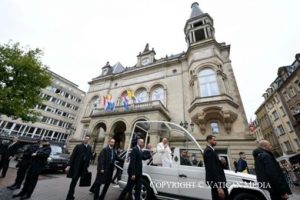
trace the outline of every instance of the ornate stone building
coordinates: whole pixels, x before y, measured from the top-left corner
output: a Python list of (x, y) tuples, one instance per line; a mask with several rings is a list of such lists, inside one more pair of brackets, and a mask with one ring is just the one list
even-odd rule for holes
[(87, 134), (92, 136), (94, 148), (99, 152), (110, 136), (115, 138), (118, 146), (126, 148), (135, 122), (139, 120), (160, 120), (171, 121), (175, 123), (186, 122), (193, 125), (193, 134), (201, 145), (205, 146), (205, 139), (208, 134), (215, 134), (219, 140), (217, 150), (221, 153), (229, 155), (231, 163), (237, 158), (240, 151), (246, 152), (249, 156), (249, 164), (252, 165), (252, 151), (255, 146), (255, 137), (249, 133), (248, 125), (244, 109), (229, 57), (230, 53), (230, 45), (216, 41), (213, 20), (210, 15), (201, 11), (197, 3), (193, 3), (191, 15), (184, 27), (185, 38), (188, 47), (186, 51), (156, 60), (154, 49), (150, 49), (148, 43), (143, 51), (138, 54), (136, 65), (125, 69), (120, 63), (111, 66), (108, 62), (102, 69), (102, 74), (89, 81), (90, 87), (83, 104), (85, 112), (81, 112), (81, 120), (77, 127), (73, 138), (70, 142), (70, 150), (76, 144)]
[(281, 144), (280, 145), (281, 150), (277, 152), (276, 156), (281, 155), (284, 153), (287, 154), (295, 153), (300, 151), (300, 143), (299, 138), (300, 132), (299, 123), (297, 123), (297, 116), (300, 112), (300, 82), (299, 84), (300, 76), (300, 54), (295, 55), (295, 60), (290, 66), (284, 66), (279, 68), (276, 79), (272, 82), (270, 86), (263, 95), (264, 99), (265, 99), (263, 103), (256, 112), (257, 117), (260, 122), (263, 120), (264, 116), (271, 122), (269, 128), (261, 128), (265, 139), (271, 141), (272, 145), (277, 147), (277, 144)]
[(281, 156), (282, 154), (281, 146), (280, 146), (278, 138), (275, 133), (274, 130), (272, 123), (269, 117), (268, 112), (266, 108), (266, 103), (263, 103), (257, 110), (255, 113), (257, 118), (256, 119), (257, 123), (256, 124), (256, 130), (260, 131), (260, 132), (259, 136), (256, 136), (258, 141), (262, 139), (268, 140), (272, 145), (273, 146), (272, 153), (277, 157)]

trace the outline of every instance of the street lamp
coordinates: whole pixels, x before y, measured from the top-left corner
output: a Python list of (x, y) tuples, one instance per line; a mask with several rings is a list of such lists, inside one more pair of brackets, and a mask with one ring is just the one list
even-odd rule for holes
[(189, 126), (191, 130), (192, 133), (194, 129), (194, 125), (191, 121), (190, 125), (186, 120), (183, 122), (181, 121), (179, 125), (185, 129), (188, 130)]
[(70, 138), (70, 136), (74, 133), (76, 129), (72, 126), (71, 126), (66, 129), (67, 139), (66, 144), (68, 145)]

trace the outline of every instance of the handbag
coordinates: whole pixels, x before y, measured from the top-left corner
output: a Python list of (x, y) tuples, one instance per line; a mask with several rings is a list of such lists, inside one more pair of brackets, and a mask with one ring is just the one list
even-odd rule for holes
[(83, 174), (80, 179), (79, 186), (82, 187), (87, 187), (91, 186), (92, 173), (91, 172), (87, 172)]

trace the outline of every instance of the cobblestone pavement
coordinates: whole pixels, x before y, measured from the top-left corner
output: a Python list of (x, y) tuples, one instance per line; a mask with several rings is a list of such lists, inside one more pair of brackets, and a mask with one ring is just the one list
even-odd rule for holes
[[(40, 176), (39, 181), (31, 198), (31, 200), (65, 200), (71, 179), (67, 178), (64, 174), (57, 174), (51, 173), (49, 174), (44, 174)], [(6, 190), (6, 186), (12, 184), (15, 178), (16, 169), (10, 167), (7, 176), (5, 179), (0, 179), (0, 200), (10, 200), (12, 195), (18, 192), (18, 190), (14, 191), (14, 192), (7, 189)], [(89, 187), (79, 187), (77, 186), (75, 194), (76, 200), (93, 200), (93, 195), (89, 191)], [(111, 185), (108, 191), (105, 199), (110, 200), (116, 200), (121, 192), (117, 185), (111, 184)], [(293, 188), (294, 195), (289, 199), (294, 200), (300, 200), (300, 188)], [(96, 171), (96, 168), (93, 164), (89, 169), (94, 175)]]
[[(65, 200), (70, 185), (71, 179), (67, 178), (65, 174), (56, 174), (52, 172), (48, 174), (44, 174), (40, 175), (39, 180), (33, 194), (32, 195), (31, 200)], [(12, 199), (12, 195), (17, 193), (21, 190), (10, 191), (6, 187), (14, 182), (16, 175), (16, 170), (12, 164), (11, 164), (6, 176), (4, 179), (0, 179), (0, 200), (8, 200)], [(89, 187), (80, 187), (76, 186), (75, 193), (76, 200), (93, 200), (93, 194), (89, 192)], [(106, 196), (106, 199), (111, 200), (117, 199), (121, 191), (117, 185), (111, 184)], [(96, 173), (96, 166), (92, 165), (89, 169), (93, 175)]]

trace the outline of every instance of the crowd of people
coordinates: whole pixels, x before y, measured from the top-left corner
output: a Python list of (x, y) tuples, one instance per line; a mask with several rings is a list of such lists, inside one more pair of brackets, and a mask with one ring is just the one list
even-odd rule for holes
[[(21, 160), (18, 164), (17, 176), (16, 177), (15, 182), (11, 185), (6, 188), (13, 190), (21, 188), (23, 182), (23, 187), (19, 193), (13, 195), (12, 198), (17, 198), (18, 196), (21, 200), (30, 199), (31, 196), (35, 188), (38, 181), (38, 178), (47, 162), (47, 158), (48, 158), (51, 152), (50, 143), (45, 139), (41, 139), (36, 143), (28, 146), (23, 153)], [(1, 143), (0, 148), (0, 169), (2, 169), (2, 174), (1, 178), (5, 177), (10, 162), (13, 158), (17, 152), (20, 147), (17, 136), (16, 138), (15, 136), (11, 142), (7, 142)]]
[[(127, 173), (128, 177), (127, 184), (119, 196), (119, 200), (123, 200), (127, 193), (131, 194), (135, 185), (135, 199), (139, 200), (141, 191), (141, 179), (143, 171), (143, 166), (142, 161), (150, 159), (152, 164), (164, 167), (172, 167), (174, 148), (169, 146), (168, 138), (163, 138), (161, 142), (157, 144), (155, 148), (152, 144), (147, 144), (146, 149), (144, 140), (141, 138), (137, 138), (134, 144), (131, 145), (130, 160)], [(272, 200), (280, 200), (287, 199), (292, 194), (286, 174), (287, 168), (277, 162), (274, 156), (271, 152), (272, 146), (267, 140), (260, 140), (257, 149), (253, 150), (253, 155), (255, 163), (255, 172), (257, 176), (257, 180), (262, 187), (268, 185), (271, 187), (261, 188), (269, 191)], [(215, 135), (210, 135), (206, 137), (207, 145), (203, 154), (203, 162), (197, 160), (197, 156), (193, 153), (191, 157), (188, 154), (188, 149), (182, 149), (180, 152), (180, 164), (190, 166), (204, 166), (206, 170), (206, 182), (211, 188), (211, 193), (213, 200), (224, 200), (228, 199), (228, 192), (224, 170), (228, 168), (228, 164), (224, 157), (220, 157), (215, 150), (217, 143)], [(29, 199), (33, 192), (38, 180), (38, 178), (44, 167), (51, 152), (50, 143), (45, 139), (40, 139), (37, 144), (33, 144), (28, 146), (23, 153), (22, 158), (18, 165), (17, 176), (14, 183), (6, 188), (11, 190), (20, 189), (24, 179), (26, 179), (20, 192), (12, 196), (12, 198)], [(100, 153), (97, 160), (97, 172), (95, 180), (90, 189), (90, 192), (94, 193), (94, 200), (104, 200), (110, 184), (121, 179), (122, 169), (124, 161), (120, 156), (124, 150), (121, 149), (115, 150), (115, 140), (110, 138), (106, 147)], [(87, 135), (81, 144), (76, 145), (70, 157), (69, 163), (65, 170), (68, 178), (71, 178), (66, 200), (74, 200), (75, 189), (78, 181), (87, 176), (90, 163), (94, 163), (96, 156), (89, 144), (90, 139)], [(4, 142), (0, 142), (0, 162), (1, 178), (5, 177), (10, 160), (15, 156), (20, 145), (16, 136), (10, 143)], [(244, 152), (239, 152), (239, 159), (234, 162), (236, 172), (246, 173), (250, 173)], [(115, 160), (119, 162), (119, 168), (117, 167), (115, 176), (113, 177), (114, 167)], [(300, 169), (299, 165), (294, 165), (294, 169)], [(101, 185), (103, 187), (100, 194)]]
[[(259, 143), (259, 147), (253, 151), (253, 155), (255, 163), (255, 168), (257, 180), (260, 184), (258, 185), (264, 190), (268, 190), (270, 194), (272, 200), (281, 200), (288, 199), (292, 193), (290, 189), (289, 185), (279, 164), (276, 160), (274, 156), (271, 152), (272, 146), (269, 142), (265, 140), (261, 140)], [(228, 199), (228, 191), (226, 185), (226, 179), (222, 163), (219, 158), (214, 149), (217, 143), (216, 141), (216, 137), (212, 135), (208, 135), (206, 141), (207, 139), (207, 146), (204, 152), (204, 160), (206, 172), (206, 180), (211, 188), (211, 192), (213, 200), (224, 200)], [(240, 158), (236, 164), (237, 171), (240, 172), (248, 173), (248, 168), (244, 152), (240, 152)]]

